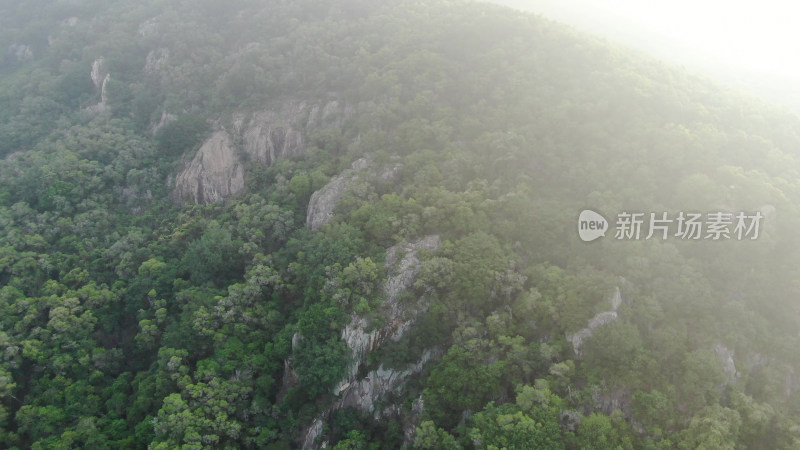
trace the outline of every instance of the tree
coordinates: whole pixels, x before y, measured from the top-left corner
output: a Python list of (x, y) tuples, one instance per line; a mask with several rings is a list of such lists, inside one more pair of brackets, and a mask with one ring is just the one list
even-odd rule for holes
[(195, 149), (208, 132), (209, 127), (205, 119), (198, 115), (194, 114), (183, 114), (173, 121), (166, 124), (157, 131), (155, 137), (157, 151), (162, 155), (169, 157), (175, 157)]
[(424, 400), (429, 413), (436, 423), (446, 428), (452, 428), (460, 419), (463, 411), (477, 411), (495, 396), (500, 389), (499, 382), (503, 369), (504, 363), (500, 361), (488, 364), (483, 359), (485, 355), (471, 351), (454, 344), (440, 362), (432, 371), (424, 392)]
[(679, 448), (686, 449), (733, 449), (737, 447), (738, 435), (741, 424), (740, 414), (734, 410), (718, 405), (712, 405), (704, 408), (692, 418), (687, 429), (682, 433), (683, 437), (679, 444)]
[(182, 262), (188, 271), (193, 282), (200, 284), (209, 282), (217, 286), (222, 285), (225, 281), (233, 278), (242, 271), (243, 265), (238, 253), (238, 243), (233, 240), (231, 233), (216, 221), (210, 221), (207, 225), (200, 238), (190, 243), (183, 258)]

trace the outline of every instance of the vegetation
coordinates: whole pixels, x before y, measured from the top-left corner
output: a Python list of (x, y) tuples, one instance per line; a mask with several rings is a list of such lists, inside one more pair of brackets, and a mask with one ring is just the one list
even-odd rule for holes
[[(327, 417), (320, 440), (341, 448), (472, 448), (797, 448), (800, 444), (799, 326), (800, 266), (800, 118), (683, 72), (530, 15), (484, 4), (441, 0), (425, 2), (200, 0), (194, 1), (0, 1), (0, 104), (0, 446), (7, 448), (296, 448), (314, 418)], [(333, 97), (356, 111), (338, 127), (309, 135), (304, 157), (282, 160), (270, 167), (249, 165), (245, 192), (215, 205), (178, 205), (170, 195), (175, 175), (213, 129), (239, 112), (278, 109), (285, 101), (319, 102)], [(441, 236), (440, 250), (420, 253), (421, 268), (405, 297), (427, 301), (427, 310), (399, 342), (389, 341), (369, 355), (369, 366), (403, 368), (434, 348), (436, 356), (391, 399), (401, 415), (382, 419), (353, 407), (328, 411), (337, 398), (334, 388), (346, 375), (351, 351), (340, 336), (355, 313), (379, 324), (386, 249), (433, 234)], [(587, 205), (604, 212), (765, 211), (757, 241), (603, 240), (588, 244), (578, 240), (574, 220)], [(397, 170), (393, 179), (361, 177), (340, 201), (333, 219), (317, 232), (304, 226), (310, 195), (360, 157)], [(577, 354), (568, 338), (605, 310), (616, 287), (624, 300), (616, 320), (596, 329)], [(109, 76), (105, 111), (92, 107), (103, 100), (89, 73), (99, 58)], [(406, 437), (402, 431), (420, 397), (424, 405)], [(298, 379), (294, 386), (284, 380), (289, 362)], [(177, 120), (156, 129), (166, 112)]]

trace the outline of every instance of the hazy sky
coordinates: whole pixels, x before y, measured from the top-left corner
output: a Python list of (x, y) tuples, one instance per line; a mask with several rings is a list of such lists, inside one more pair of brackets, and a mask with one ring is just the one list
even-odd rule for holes
[(646, 51), (666, 60), (687, 66), (765, 95), (773, 100), (788, 102), (796, 108), (800, 106), (800, 63), (800, 4), (784, 0), (738, 1), (690, 0), (651, 1), (641, 0), (489, 0), (494, 2), (539, 12), (549, 17)]
[(607, 0), (596, 3), (603, 8), (629, 21), (646, 26), (655, 33), (689, 48), (695, 47), (697, 52), (716, 57), (721, 62), (740, 68), (784, 75), (794, 75), (800, 78), (800, 29), (798, 25), (800, 9), (796, 3), (788, 1), (701, 1), (673, 0), (666, 2), (653, 2), (626, 0)]

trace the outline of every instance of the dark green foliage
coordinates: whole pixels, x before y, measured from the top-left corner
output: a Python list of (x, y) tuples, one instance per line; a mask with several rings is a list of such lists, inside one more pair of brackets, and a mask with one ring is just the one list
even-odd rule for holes
[[(31, 58), (0, 52), (0, 448), (295, 448), (312, 420), (325, 418), (320, 440), (335, 448), (663, 448), (797, 448), (800, 407), (798, 340), (800, 174), (798, 118), (533, 16), (472, 2), (267, 1), (0, 1), (0, 50), (30, 48)], [(237, 128), (241, 116), (303, 104), (318, 111), (300, 119), (305, 151), (267, 167), (243, 154), (243, 142), (233, 142), (245, 170), (246, 191), (215, 205), (177, 205), (171, 195), (177, 173), (213, 130)], [(609, 215), (628, 211), (763, 211), (767, 215), (758, 241), (717, 242), (577, 240), (574, 219), (587, 205)], [(376, 370), (413, 371), (368, 411), (337, 407), (336, 386), (346, 379), (355, 354), (342, 338), (344, 328), (363, 319), (378, 344), (358, 368), (356, 383)], [(362, 156), (368, 161), (336, 202), (332, 219), (316, 232), (304, 227), (311, 196)], [(442, 245), (401, 269), (384, 265), (387, 249), (438, 234)], [(569, 339), (599, 313), (609, 312), (617, 287), (622, 297), (613, 322), (595, 328), (576, 354)], [(102, 97), (88, 73), (100, 57), (108, 77), (105, 112), (93, 108)], [(383, 286), (388, 277), (406, 287), (391, 305)], [(332, 100), (347, 111), (346, 117), (321, 117)], [(408, 325), (397, 341), (388, 337)]]
[(200, 285), (210, 282), (219, 287), (231, 279), (240, 277), (243, 264), (238, 254), (238, 249), (241, 244), (234, 242), (231, 233), (221, 227), (219, 223), (211, 220), (204, 229), (201, 236), (189, 244), (183, 259), (183, 265), (189, 273), (191, 280), (195, 283)]
[[(175, 157), (191, 151), (195, 150), (207, 133), (209, 127), (205, 119), (198, 115), (194, 114), (183, 114), (174, 120), (159, 128), (155, 135), (156, 148), (159, 154), (168, 157)], [(144, 105), (136, 105), (143, 109), (147, 107)]]
[(460, 418), (462, 411), (472, 411), (476, 410), (493, 398), (499, 393), (499, 382), (504, 363), (500, 362), (487, 364), (482, 358), (480, 353), (457, 346), (453, 346), (433, 371), (430, 376), (425, 393), (425, 401), (432, 412), (432, 416), (437, 422), (449, 428), (455, 426)]

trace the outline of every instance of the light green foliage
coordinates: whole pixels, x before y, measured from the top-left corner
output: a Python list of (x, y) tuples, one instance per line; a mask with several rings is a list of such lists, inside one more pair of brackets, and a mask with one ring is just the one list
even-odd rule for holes
[(628, 449), (632, 450), (634, 448), (631, 430), (621, 415), (612, 415), (611, 417), (601, 414), (595, 413), (583, 418), (576, 434), (577, 443), (581, 449), (596, 449), (609, 450)]
[(736, 448), (737, 436), (741, 423), (740, 415), (734, 410), (718, 405), (713, 405), (705, 408), (693, 417), (683, 435), (683, 439), (679, 444), (679, 448), (706, 449)]
[(461, 448), (453, 436), (443, 429), (436, 427), (433, 421), (428, 420), (421, 422), (416, 431), (414, 443), (415, 448), (426, 449), (442, 449), (453, 450)]
[(491, 403), (472, 417), (469, 437), (475, 447), (488, 448), (526, 449), (531, 448), (565, 448), (562, 440), (565, 436), (559, 425), (559, 398), (551, 394), (545, 383), (537, 382), (537, 387), (523, 386), (520, 390), (515, 403), (508, 403), (497, 408)]
[(383, 279), (383, 270), (370, 258), (357, 257), (355, 261), (339, 271), (336, 265), (329, 273), (325, 288), (325, 294), (334, 303), (346, 309), (351, 308), (358, 314), (366, 314), (374, 307), (379, 304), (383, 294), (379, 289), (379, 284)]
[(242, 413), (238, 407), (249, 394), (249, 389), (236, 381), (222, 380), (212, 371), (198, 374), (206, 381), (190, 382), (181, 386), (181, 393), (174, 393), (164, 398), (163, 404), (154, 422), (155, 448), (171, 448), (175, 446), (216, 446), (227, 447), (230, 443), (239, 441), (243, 430), (238, 415)]

